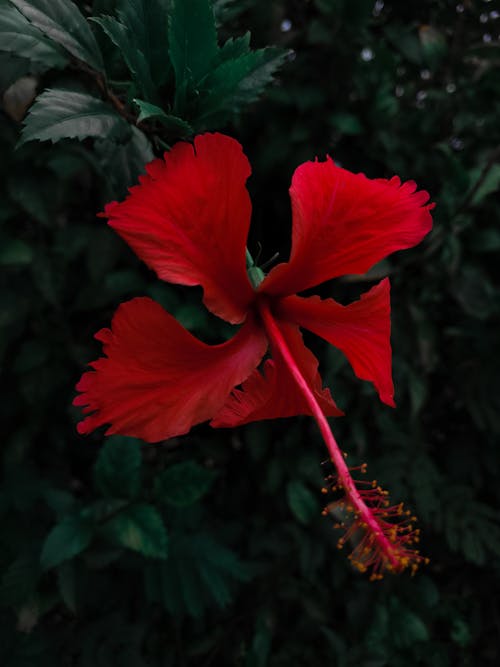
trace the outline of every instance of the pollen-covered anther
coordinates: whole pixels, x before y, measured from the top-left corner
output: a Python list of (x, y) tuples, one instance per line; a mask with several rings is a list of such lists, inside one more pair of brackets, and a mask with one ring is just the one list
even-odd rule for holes
[[(352, 552), (349, 559), (354, 568), (361, 572), (371, 571), (370, 580), (375, 581), (382, 579), (384, 572), (399, 573), (408, 568), (413, 575), (420, 565), (429, 563), (413, 546), (420, 541), (420, 530), (414, 528), (415, 516), (400, 503), (391, 506), (388, 497), (388, 492), (381, 487), (376, 480), (372, 482), (351, 478), (351, 485), (345, 483), (341, 485), (339, 479), (334, 475), (329, 475), (328, 481), (333, 483), (330, 490), (343, 492), (343, 496), (332, 502), (324, 509), (323, 514), (333, 516), (337, 521), (333, 526), (344, 530), (344, 535), (337, 541), (337, 548), (342, 549), (348, 541), (352, 546)], [(366, 464), (353, 468), (349, 468), (349, 472), (356, 471), (366, 472)]]

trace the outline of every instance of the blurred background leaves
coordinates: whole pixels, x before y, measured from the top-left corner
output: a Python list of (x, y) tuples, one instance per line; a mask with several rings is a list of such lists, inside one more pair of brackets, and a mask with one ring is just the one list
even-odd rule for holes
[[(493, 1), (278, 0), (182, 0), (0, 0), (0, 117), (1, 183), (0, 212), (2, 425), (0, 660), (6, 667), (241, 665), (245, 667), (330, 664), (342, 667), (497, 665), (500, 609), (493, 591), (499, 587), (499, 317), (500, 57), (500, 7)], [(390, 258), (370, 273), (324, 285), (321, 292), (347, 303), (382, 275), (391, 275), (396, 412), (378, 403), (371, 388), (355, 380), (342, 356), (316, 339), (307, 340), (320, 359), (323, 377), (348, 417), (334, 421), (334, 430), (353, 462), (368, 461), (370, 472), (420, 516), (423, 550), (432, 563), (414, 578), (400, 577), (373, 584), (351, 571), (328, 520), (320, 516), (323, 448), (311, 420), (293, 419), (250, 425), (230, 433), (201, 426), (185, 437), (147, 446), (129, 438), (77, 437), (73, 387), (87, 362), (100, 353), (92, 337), (125, 298), (147, 294), (160, 302), (194, 333), (210, 343), (225, 339), (231, 331), (201, 307), (200, 291), (161, 285), (96, 215), (108, 200), (123, 197), (147, 162), (180, 139), (205, 130), (224, 130), (240, 140), (252, 163), (253, 224), (249, 246), (265, 260), (277, 250), (286, 258), (290, 239), (289, 181), (298, 163), (328, 153), (348, 169), (376, 177), (415, 179), (436, 201), (434, 230), (422, 246)]]

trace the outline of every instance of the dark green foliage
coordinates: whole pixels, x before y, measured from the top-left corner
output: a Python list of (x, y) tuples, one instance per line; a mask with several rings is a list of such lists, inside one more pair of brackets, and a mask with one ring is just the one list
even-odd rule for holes
[[(269, 48), (256, 51), (249, 51), (247, 47), (240, 55), (228, 57), (233, 49), (221, 50), (220, 63), (206, 76), (203, 87), (210, 91), (205, 95), (199, 122), (210, 128), (215, 121), (223, 122), (227, 115), (227, 108), (238, 110), (257, 99), (263, 88), (272, 81), (274, 72), (284, 63), (284, 55), (281, 50)], [(241, 39), (240, 43), (248, 44), (248, 40)]]
[(128, 0), (121, 3), (117, 13), (120, 21), (109, 16), (95, 17), (91, 19), (99, 25), (118, 48), (132, 76), (137, 92), (150, 101), (158, 97), (157, 88), (167, 80), (169, 72), (167, 29), (168, 22), (167, 3), (163, 0)]
[[(62, 87), (47, 90), (39, 96), (26, 118), (22, 141), (94, 137), (121, 144), (130, 138), (130, 123), (138, 123), (156, 146), (166, 146), (174, 140), (191, 137), (196, 132), (217, 127), (259, 97), (284, 61), (285, 50), (267, 48), (251, 51), (250, 36), (230, 40), (220, 49), (218, 45), (214, 12), (207, 0), (173, 3), (162, 0), (126, 0), (116, 3), (116, 16), (104, 15), (89, 17), (105, 34), (116, 48), (110, 57), (106, 52), (107, 46), (100, 47), (89, 23), (72, 0), (11, 0), (0, 2), (0, 52), (6, 52), (18, 67), (5, 81), (4, 89), (26, 71), (34, 73), (46, 68), (61, 68), (70, 64), (81, 72), (82, 80), (75, 90), (62, 79)], [(122, 63), (126, 65), (131, 81), (125, 81)]]
[(155, 89), (144, 53), (138, 49), (134, 41), (132, 32), (123, 24), (111, 17), (104, 16), (95, 18), (94, 21), (103, 29), (106, 34), (119, 49), (128, 68), (133, 78), (136, 87), (139, 94), (143, 95), (149, 100), (153, 99)]
[(167, 114), (159, 107), (137, 98), (132, 101), (138, 107), (140, 112), (136, 122), (140, 123), (149, 120), (155, 120), (161, 123), (170, 133), (175, 134), (180, 138), (188, 137), (193, 134), (193, 129), (188, 123), (173, 115)]
[(157, 87), (162, 85), (167, 80), (169, 73), (169, 47), (166, 35), (168, 24), (168, 10), (171, 0), (122, 0), (118, 4), (117, 15), (128, 30), (135, 46), (143, 55), (151, 73), (151, 79)]
[(0, 4), (0, 50), (29, 60), (44, 65), (48, 68), (53, 67), (62, 67), (67, 64), (67, 60), (56, 43), (48, 39), (15, 8), (7, 4)]
[(161, 516), (152, 506), (145, 504), (135, 504), (121, 509), (118, 513), (105, 521), (104, 526), (104, 533), (114, 542), (119, 545), (138, 552), (144, 556), (163, 559), (167, 557), (168, 547), (167, 536)]
[(222, 48), (218, 48), (213, 11), (205, 0), (174, 1), (169, 30), (170, 56), (175, 75), (176, 91), (174, 110), (179, 115), (194, 116), (196, 130), (208, 129), (226, 121), (228, 116), (258, 98), (266, 85), (272, 81), (274, 72), (283, 64), (285, 56), (283, 50), (270, 48), (251, 51), (249, 46), (250, 38), (249, 33), (238, 39), (229, 38)]
[(165, 503), (179, 508), (190, 506), (202, 498), (207, 492), (211, 486), (214, 478), (214, 474), (206, 469), (191, 461), (186, 461), (172, 466), (158, 475), (155, 481), (155, 494), (159, 502)]
[(60, 45), (70, 54), (97, 70), (101, 71), (103, 67), (102, 56), (91, 29), (75, 4), (70, 0), (9, 0), (29, 21), (53, 42)]
[(140, 441), (130, 438), (117, 436), (108, 438), (105, 445), (101, 450), (97, 459), (94, 471), (96, 486), (103, 495), (118, 498), (135, 498), (140, 490), (141, 482), (141, 464)]
[(37, 586), (41, 573), (41, 566), (39, 554), (35, 552), (30, 553), (27, 549), (6, 568), (3, 574), (0, 592), (0, 599), (2, 604), (16, 606), (23, 603)]
[[(0, 351), (2, 382), (2, 485), (0, 489), (0, 665), (8, 667), (209, 667), (278, 667), (328, 665), (343, 667), (470, 667), (498, 665), (499, 571), (500, 295), (498, 279), (500, 155), (498, 29), (495, 2), (316, 0), (310, 2), (119, 0), (0, 0)], [(199, 290), (174, 287), (158, 281), (96, 214), (111, 200), (123, 198), (149, 162), (177, 140), (206, 129), (224, 131), (239, 138), (252, 163), (253, 224), (248, 248), (264, 262), (278, 249), (285, 260), (290, 246), (289, 181), (297, 164), (329, 153), (348, 169), (376, 177), (415, 179), (436, 201), (434, 231), (421, 246), (388, 259), (365, 276), (346, 277), (322, 288), (322, 294), (347, 303), (384, 275), (391, 275), (394, 365), (397, 411), (381, 405), (368, 385), (356, 380), (342, 356), (311, 336), (306, 340), (319, 358), (322, 377), (347, 416), (333, 422), (334, 433), (353, 464), (367, 460), (369, 472), (419, 517), (423, 551), (432, 562), (412, 579), (403, 575), (372, 584), (351, 569), (328, 518), (320, 516), (324, 451), (314, 425), (307, 417), (260, 423), (232, 431), (198, 427), (187, 435), (153, 447), (130, 438), (76, 435), (77, 409), (71, 406), (76, 381), (101, 348), (91, 336), (109, 323), (117, 304), (133, 296), (151, 295), (201, 339), (214, 344), (232, 336), (232, 329), (203, 309)]]
[(21, 143), (35, 139), (55, 142), (65, 138), (74, 138), (83, 139), (89, 137), (98, 138), (102, 137), (113, 138), (123, 143), (130, 135), (129, 125), (106, 103), (88, 94), (64, 89), (48, 89), (38, 97), (27, 116), (22, 136)]
[(169, 33), (170, 57), (175, 74), (177, 90), (183, 91), (196, 86), (213, 67), (218, 53), (217, 38), (213, 13), (209, 4), (203, 0), (188, 0), (182, 1), (176, 0), (173, 4), (173, 10), (170, 18)]
[(288, 483), (287, 488), (287, 496), (290, 509), (295, 517), (302, 523), (307, 524), (311, 521), (313, 517), (317, 515), (319, 508), (317, 498), (301, 481), (293, 480)]
[(41, 567), (45, 569), (57, 566), (63, 562), (76, 556), (82, 552), (90, 543), (93, 535), (93, 528), (92, 523), (85, 518), (78, 514), (74, 516), (67, 516), (62, 522), (57, 524), (51, 531), (44, 542), (40, 558)]
[(185, 614), (195, 617), (200, 617), (204, 611), (214, 606), (225, 607), (233, 600), (232, 590), (237, 582), (245, 582), (251, 580), (252, 568), (241, 562), (235, 554), (217, 542), (209, 535), (203, 532), (191, 533), (177, 532), (172, 534), (168, 560), (160, 565), (148, 567), (145, 571), (146, 595), (150, 601), (161, 603), (173, 616), (182, 618)]

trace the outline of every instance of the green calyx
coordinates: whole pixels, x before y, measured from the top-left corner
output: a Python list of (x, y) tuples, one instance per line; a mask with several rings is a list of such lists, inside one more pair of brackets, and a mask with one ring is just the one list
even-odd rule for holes
[(256, 266), (253, 258), (247, 248), (246, 253), (247, 275), (254, 289), (257, 289), (264, 279), (265, 277), (265, 273), (260, 267)]

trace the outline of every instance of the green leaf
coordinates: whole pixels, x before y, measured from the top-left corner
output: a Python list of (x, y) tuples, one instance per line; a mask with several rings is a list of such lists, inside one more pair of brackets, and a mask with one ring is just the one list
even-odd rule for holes
[(145, 134), (135, 127), (131, 127), (131, 139), (123, 145), (108, 140), (96, 141), (95, 149), (100, 161), (101, 171), (103, 182), (108, 184), (107, 191), (107, 199), (113, 198), (121, 198), (125, 196), (129, 187), (137, 183), (138, 177), (145, 169), (145, 165), (151, 161), (154, 157), (151, 145)]
[(17, 606), (23, 603), (35, 592), (40, 577), (39, 556), (33, 552), (26, 551), (18, 556), (5, 570), (3, 574), (0, 589), (0, 602), (4, 605), (12, 605)]
[(202, 532), (193, 535), (181, 533), (171, 534), (168, 562), (149, 568), (146, 572), (146, 581), (149, 599), (162, 603), (169, 612), (177, 617), (186, 614), (195, 617), (200, 617), (205, 608), (215, 605), (225, 607), (232, 601), (235, 582), (247, 582), (252, 577), (252, 567), (239, 559), (237, 555), (225, 546), (216, 541), (208, 533)]
[(155, 494), (159, 501), (178, 507), (185, 507), (194, 504), (207, 493), (215, 477), (214, 473), (200, 466), (196, 463), (191, 461), (187, 461), (172, 466), (167, 469), (158, 475), (155, 481)]
[(130, 133), (130, 128), (127, 122), (111, 108), (108, 104), (101, 100), (85, 93), (61, 89), (50, 89), (39, 95), (25, 120), (20, 144), (35, 140), (43, 141), (50, 140), (54, 143), (64, 138), (74, 138), (83, 139), (89, 137), (100, 137), (105, 136), (119, 140), (125, 139)]
[(144, 55), (136, 46), (133, 38), (127, 27), (110, 16), (103, 16), (91, 19), (104, 29), (104, 31), (115, 45), (119, 48), (124, 60), (132, 75), (135, 83), (138, 89), (143, 95), (149, 99), (155, 98), (155, 87), (152, 80), (148, 64)]
[(94, 470), (94, 477), (96, 485), (103, 495), (118, 498), (135, 498), (139, 492), (141, 481), (141, 457), (140, 442), (134, 439), (122, 436), (114, 436), (107, 439), (99, 454)]
[(500, 250), (500, 230), (494, 227), (491, 227), (487, 229), (475, 231), (474, 236), (471, 242), (472, 249), (477, 252), (482, 253), (496, 252)]
[(76, 594), (76, 590), (77, 584), (76, 580), (75, 565), (73, 561), (65, 561), (57, 570), (57, 583), (59, 592), (64, 603), (75, 615), (77, 611)]
[(14, 54), (44, 65), (57, 68), (64, 67), (67, 63), (67, 58), (54, 43), (44, 37), (43, 33), (35, 27), (14, 7), (5, 5), (0, 7), (0, 50)]
[(106, 522), (104, 526), (105, 533), (117, 544), (138, 552), (147, 557), (163, 559), (167, 557), (168, 540), (166, 530), (162, 518), (155, 508), (147, 504), (136, 504), (125, 509), (116, 516)]
[(75, 57), (89, 65), (97, 71), (103, 71), (103, 65), (102, 56), (94, 36), (87, 22), (75, 4), (69, 0), (9, 0), (14, 6), (37, 28), (53, 41), (59, 44)]
[(331, 114), (330, 119), (331, 124), (341, 133), (345, 135), (357, 135), (362, 132), (363, 128), (358, 117), (353, 114), (342, 112)]
[(169, 55), (174, 70), (177, 89), (183, 89), (187, 84), (195, 85), (210, 69), (218, 53), (216, 29), (213, 12), (209, 0), (174, 0), (170, 18), (169, 33)]
[(0, 93), (4, 93), (8, 88), (22, 77), (30, 73), (32, 66), (29, 60), (12, 54), (0, 51)]
[(436, 522), (438, 528), (444, 531), (450, 549), (454, 551), (460, 551), (467, 560), (483, 567), (490, 555), (497, 559), (500, 555), (500, 524), (498, 520), (498, 513), (492, 508), (474, 499), (471, 488), (466, 486), (451, 485), (442, 499), (443, 505), (443, 513), (442, 522)]
[(287, 495), (289, 507), (294, 515), (300, 522), (305, 524), (309, 523), (314, 516), (318, 513), (318, 504), (316, 498), (306, 486), (300, 481), (295, 480), (288, 483), (287, 488)]
[[(487, 196), (499, 190), (500, 188), (500, 164), (494, 164), (489, 171), (474, 195), (472, 200), (472, 204), (477, 205), (481, 203)], [(482, 169), (476, 169), (471, 175), (471, 181), (476, 182), (481, 176)]]
[(65, 561), (74, 557), (83, 551), (91, 542), (94, 532), (94, 526), (92, 522), (85, 518), (79, 515), (74, 515), (66, 518), (52, 529), (48, 535), (44, 543), (41, 555), (41, 564), (43, 569), (48, 569), (56, 566)]
[(429, 640), (429, 632), (423, 620), (412, 611), (406, 608), (402, 608), (399, 604), (394, 604), (393, 615), (391, 619), (391, 627), (394, 638), (394, 642), (397, 647), (404, 647), (411, 646), (418, 642), (425, 642)]
[(280, 49), (266, 48), (244, 54), (236, 59), (226, 61), (219, 65), (206, 79), (203, 84), (204, 90), (208, 91), (203, 101), (202, 113), (198, 121), (206, 125), (213, 121), (222, 112), (226, 114), (232, 111), (237, 111), (243, 106), (256, 100), (262, 92), (266, 85), (272, 81), (274, 73), (283, 63), (287, 54)]
[(428, 393), (428, 388), (424, 378), (410, 370), (409, 369), (408, 378), (408, 388), (410, 399), (412, 417), (416, 417), (421, 411), (426, 401)]
[(143, 53), (150, 72), (151, 78), (158, 87), (167, 80), (170, 68), (168, 38), (168, 18), (169, 0), (122, 0), (118, 12), (121, 22), (130, 30), (135, 48)]
[(453, 620), (453, 622), (450, 631), (450, 638), (462, 648), (464, 648), (471, 642), (472, 634), (469, 626), (462, 618), (458, 617)]
[(478, 319), (486, 320), (493, 312), (498, 309), (498, 296), (495, 288), (488, 278), (487, 274), (483, 269), (476, 265), (464, 264), (460, 273), (453, 282), (451, 286), (451, 292), (467, 314)]
[(10, 174), (7, 183), (7, 187), (10, 198), (24, 211), (35, 220), (43, 224), (49, 224), (53, 220), (54, 210), (54, 202), (57, 201), (57, 194), (56, 185), (49, 172), (31, 170), (25, 173), (21, 172), (14, 172)]
[(32, 248), (24, 242), (18, 239), (13, 239), (9, 240), (3, 239), (0, 248), (0, 266), (22, 266), (31, 263), (33, 256)]
[(251, 577), (251, 569), (239, 559), (233, 551), (220, 544), (208, 535), (194, 535), (191, 544), (199, 555), (197, 569), (204, 586), (219, 606), (224, 607), (231, 602), (232, 597), (230, 587), (231, 580), (242, 581), (248, 581)]
[(136, 292), (142, 288), (143, 281), (141, 279), (136, 270), (128, 270), (125, 269), (114, 271), (105, 277), (104, 285), (106, 291), (116, 296), (122, 297)]
[[(86, 261), (89, 276), (94, 283), (100, 283), (113, 270), (120, 255), (120, 247), (115, 235), (108, 226), (93, 230), (93, 245), (87, 248)], [(136, 449), (140, 449), (140, 445), (137, 441)], [(99, 252), (95, 252), (95, 247), (99, 247)], [(106, 444), (109, 440), (110, 439), (106, 439)]]
[(272, 641), (272, 629), (273, 625), (270, 618), (267, 618), (265, 614), (260, 614), (256, 621), (255, 630), (251, 645), (245, 661), (245, 667), (267, 667), (269, 659)]
[(243, 1), (243, 3), (236, 0), (211, 0), (213, 10), (217, 27), (223, 26), (231, 23), (243, 12), (248, 8)]
[[(54, 488), (50, 486), (45, 486), (42, 490), (42, 497), (50, 508), (57, 516), (62, 518), (73, 510), (77, 499), (69, 492)], [(30, 351), (32, 355), (38, 353), (32, 349)]]
[(419, 38), (415, 33), (413, 27), (398, 25), (395, 21), (385, 27), (384, 31), (387, 38), (403, 55), (412, 64), (421, 65), (423, 56), (422, 47)]
[(218, 56), (219, 62), (236, 59), (241, 56), (247, 54), (250, 50), (250, 40), (251, 36), (249, 31), (242, 36), (237, 38), (230, 38), (227, 40), (219, 51)]
[(182, 138), (193, 134), (193, 129), (187, 122), (173, 115), (167, 114), (159, 107), (142, 100), (136, 98), (132, 100), (138, 107), (140, 112), (136, 122), (140, 123), (147, 120), (157, 120), (168, 130), (176, 134), (177, 138)]

